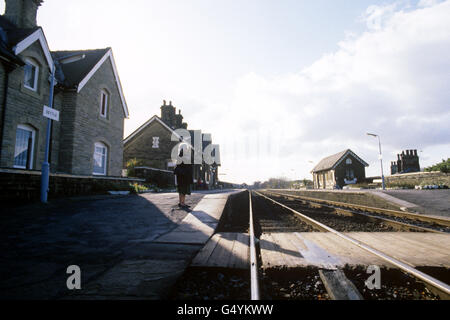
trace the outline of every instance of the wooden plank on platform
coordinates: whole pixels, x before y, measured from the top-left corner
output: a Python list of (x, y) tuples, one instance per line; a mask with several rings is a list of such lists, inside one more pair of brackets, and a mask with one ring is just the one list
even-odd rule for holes
[(220, 234), (216, 234), (211, 238), (196, 256), (193, 260), (191, 264), (193, 266), (205, 266), (209, 258), (213, 252), (219, 241), (221, 236)]
[(354, 285), (345, 275), (342, 270), (319, 270), (320, 277), (328, 293), (333, 300), (363, 300), (362, 296)]
[(227, 267), (232, 253), (233, 248), (234, 240), (233, 234), (227, 233), (221, 233), (219, 241), (214, 249), (213, 253), (210, 256), (207, 262), (207, 266), (214, 267)]
[(281, 267), (286, 265), (286, 261), (284, 259), (282, 255), (279, 251), (279, 247), (272, 235), (268, 233), (266, 233), (261, 236), (260, 242), (261, 254), (262, 264), (264, 269), (267, 269), (275, 267)]
[(287, 264), (287, 267), (291, 268), (295, 268), (299, 265), (304, 265), (305, 263), (303, 256), (301, 254), (299, 249), (292, 240), (293, 235), (290, 233), (277, 233), (272, 235), (280, 246), (281, 252), (283, 255), (283, 257)]
[(229, 268), (238, 269), (249, 269), (249, 247), (250, 239), (248, 234), (237, 233), (234, 242), (232, 256), (229, 263)]

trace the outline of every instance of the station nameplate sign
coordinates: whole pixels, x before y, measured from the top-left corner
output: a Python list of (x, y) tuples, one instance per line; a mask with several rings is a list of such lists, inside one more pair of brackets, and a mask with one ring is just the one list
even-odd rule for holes
[(59, 121), (59, 111), (55, 109), (51, 108), (47, 107), (49, 106), (44, 106), (44, 108), (43, 113), (44, 117), (57, 121)]

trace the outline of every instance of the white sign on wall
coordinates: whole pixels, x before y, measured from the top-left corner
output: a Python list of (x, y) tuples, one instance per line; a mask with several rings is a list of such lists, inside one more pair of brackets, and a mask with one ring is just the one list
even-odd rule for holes
[(43, 112), (43, 116), (50, 119), (57, 121), (59, 121), (59, 111), (55, 109), (51, 108), (47, 107), (49, 106), (44, 106)]

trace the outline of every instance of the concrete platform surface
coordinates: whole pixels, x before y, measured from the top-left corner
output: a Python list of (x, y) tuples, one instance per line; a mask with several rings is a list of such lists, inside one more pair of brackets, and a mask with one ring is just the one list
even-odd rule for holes
[[(292, 268), (311, 266), (330, 269), (347, 265), (354, 266), (362, 265), (366, 266), (373, 265), (393, 267), (384, 260), (331, 233), (267, 233), (262, 235), (260, 240), (262, 264), (264, 269), (278, 269), (283, 267)], [(450, 235), (425, 233), (388, 232), (383, 233), (351, 232), (345, 234), (397, 259), (414, 266), (450, 267)]]
[(390, 190), (384, 191), (381, 193), (390, 197), (389, 201), (395, 202), (405, 207), (410, 211), (416, 212), (429, 215), (433, 215), (450, 217), (450, 189), (446, 189), (442, 190)]
[(169, 233), (158, 238), (153, 242), (160, 243), (171, 243), (194, 244), (204, 245), (214, 233), (226, 204), (229, 193), (216, 193), (205, 195), (203, 198), (197, 205), (182, 221), (177, 228)]
[[(153, 240), (178, 228), (190, 213), (178, 208), (178, 194), (174, 193), (137, 195), (114, 197), (99, 197), (59, 200), (46, 205), (38, 204), (9, 208), (0, 215), (0, 275), (0, 299), (160, 299), (166, 297), (170, 287), (201, 248), (201, 245), (182, 245), (154, 244)], [(68, 290), (66, 284), (68, 278), (67, 269), (69, 265), (78, 265), (81, 270), (81, 290)], [(187, 197), (187, 204), (195, 208), (208, 193), (202, 192)], [(229, 193), (225, 192), (215, 196), (225, 198)], [(210, 208), (215, 205), (209, 202)]]

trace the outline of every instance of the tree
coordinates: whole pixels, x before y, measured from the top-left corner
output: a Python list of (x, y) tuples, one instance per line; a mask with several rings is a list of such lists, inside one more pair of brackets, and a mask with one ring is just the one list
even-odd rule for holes
[(448, 160), (442, 160), (442, 162), (434, 165), (425, 169), (426, 172), (439, 171), (445, 173), (450, 173), (450, 158), (446, 159)]

